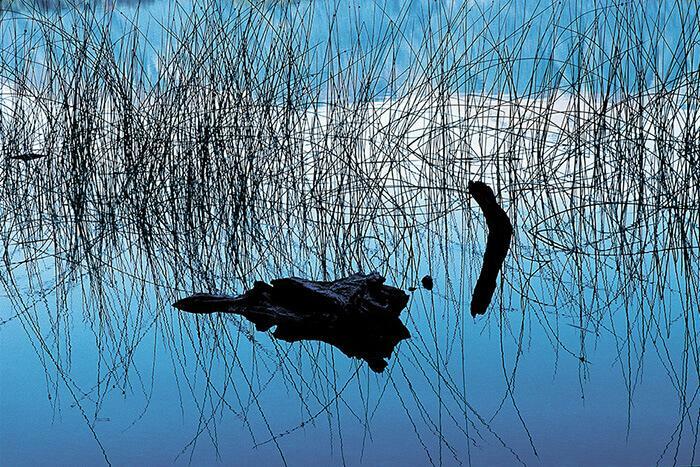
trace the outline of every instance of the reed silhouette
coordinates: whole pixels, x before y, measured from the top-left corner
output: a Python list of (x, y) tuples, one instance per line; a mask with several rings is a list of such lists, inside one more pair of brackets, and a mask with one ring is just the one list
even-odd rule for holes
[[(254, 8), (256, 2), (170, 2), (173, 8), (127, 9), (126, 22), (82, 8), (2, 10), (0, 69), (0, 293), (2, 337), (37, 354), (50, 401), (31, 405), (56, 420), (57, 438), (77, 410), (107, 459), (126, 464), (118, 435), (97, 422), (105, 414), (132, 423), (130, 434), (163, 422), (149, 402), (170, 391), (190, 441), (162, 450), (182, 449), (192, 464), (207, 463), (211, 451), (230, 459), (259, 444), (260, 463), (272, 463), (276, 455), (299, 463), (300, 431), (314, 437), (315, 452), (366, 459), (387, 447), (380, 438), (387, 421), (400, 446), (422, 464), (552, 463), (550, 444), (536, 444), (550, 427), (528, 416), (545, 396), (572, 402), (601, 396), (589, 386), (606, 384), (605, 398), (625, 401), (608, 409), (628, 413), (628, 445), (621, 426), (622, 449), (659, 456), (658, 463), (695, 463), (698, 429), (698, 350), (700, 182), (697, 117), (700, 100), (698, 1), (602, 2), (588, 10), (563, 2), (462, 2), (464, 9), (417, 1), (387, 2), (368, 30), (365, 6), (350, 16), (342, 3), (304, 2), (277, 10)], [(382, 375), (374, 375), (401, 329), (365, 331), (395, 336), (372, 349), (356, 350), (357, 334), (338, 338), (337, 329), (295, 328), (278, 339), (254, 331), (247, 319), (234, 313), (184, 314), (169, 305), (195, 290), (226, 291), (251, 290), (250, 277), (342, 278), (357, 270), (377, 270), (397, 287), (419, 286), (426, 270), (440, 280), (434, 293), (414, 293), (402, 318), (412, 335), (395, 348)], [(464, 205), (474, 178), (495, 188), (515, 231), (505, 252), (506, 237), (484, 256), (481, 213)], [(653, 426), (657, 446), (636, 444), (635, 431), (655, 423), (642, 395), (651, 390), (671, 407), (664, 419), (675, 426)], [(12, 159), (23, 148), (43, 148), (50, 157), (25, 164)], [(561, 427), (600, 433), (596, 416)], [(522, 376), (557, 381), (530, 394)], [(222, 431), (234, 425), (250, 433), (236, 444)], [(11, 446), (0, 435), (0, 451), (29, 452), (34, 446)], [(467, 319), (470, 299), (472, 312), (499, 309), (475, 323)], [(493, 193), (474, 185), (475, 191), (489, 210)], [(298, 410), (278, 410), (281, 392)], [(12, 431), (25, 420), (4, 420), (1, 429)], [(176, 384), (158, 374), (170, 365)], [(6, 352), (1, 363), (14, 369), (13, 354)], [(20, 387), (7, 378), (0, 378), (1, 389)], [(133, 421), (116, 412), (138, 409)], [(411, 6), (426, 14), (415, 22)], [(167, 18), (146, 20), (161, 10)], [(279, 341), (304, 338), (292, 346)]]

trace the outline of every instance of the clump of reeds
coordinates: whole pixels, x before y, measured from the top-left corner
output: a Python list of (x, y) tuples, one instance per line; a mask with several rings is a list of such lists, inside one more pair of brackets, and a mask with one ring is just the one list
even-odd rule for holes
[[(262, 345), (241, 325), (232, 330), (220, 322), (163, 321), (166, 304), (191, 291), (240, 291), (254, 280), (290, 274), (329, 279), (357, 271), (378, 269), (394, 283), (407, 288), (429, 269), (443, 285), (441, 300), (414, 316), (416, 333), (395, 386), (408, 376), (427, 379), (441, 416), (428, 431), (442, 433), (442, 424), (455, 423), (469, 440), (469, 428), (490, 432), (492, 427), (468, 406), (463, 368), (466, 291), (472, 290), (485, 227), (467, 193), (468, 180), (483, 179), (493, 187), (509, 211), (516, 233), (499, 301), (488, 319), (503, 334), (505, 379), (513, 382), (529, 329), (539, 327), (557, 354), (573, 358), (586, 380), (591, 350), (602, 335), (620, 340), (619, 359), (631, 398), (646, 355), (652, 349), (669, 365), (681, 391), (697, 380), (698, 359), (694, 310), (698, 310), (700, 164), (698, 2), (612, 3), (585, 10), (568, 2), (542, 4), (502, 0), (485, 6), (480, 2), (405, 2), (399, 7), (379, 2), (361, 6), (372, 15), (339, 3), (171, 2), (158, 22), (146, 2), (115, 10), (92, 3), (55, 10), (31, 3), (0, 11), (0, 219), (4, 266), (0, 277), (16, 308), (5, 320), (23, 319), (37, 335), (56, 334), (40, 346), (61, 369), (70, 359), (68, 301), (77, 292), (85, 299), (85, 315), (111, 356), (108, 381), (128, 387), (128, 356), (156, 322), (175, 352), (183, 352), (182, 329), (192, 347), (227, 358), (242, 332), (255, 348)], [(336, 366), (298, 370), (275, 345), (258, 354), (265, 371), (281, 373), (303, 400)], [(264, 390), (240, 360), (226, 360), (227, 371), (245, 376), (250, 395)], [(684, 341), (681, 367), (664, 346), (677, 336)], [(440, 438), (437, 455), (461, 456), (454, 440)], [(316, 418), (329, 399), (321, 397), (305, 410), (306, 418)], [(245, 419), (247, 411), (216, 404), (213, 412), (231, 409)], [(683, 401), (682, 424), (695, 401)], [(421, 403), (416, 393), (403, 407)], [(566, 324), (579, 329), (574, 335), (561, 329)], [(208, 367), (199, 358), (194, 365), (206, 373)]]

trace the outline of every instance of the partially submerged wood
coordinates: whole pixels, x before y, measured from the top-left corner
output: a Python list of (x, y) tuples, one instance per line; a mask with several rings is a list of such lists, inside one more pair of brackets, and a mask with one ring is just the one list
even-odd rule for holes
[(48, 154), (42, 153), (33, 153), (24, 153), (16, 154), (8, 156), (11, 160), (20, 160), (26, 163), (30, 162), (34, 160), (44, 158), (48, 156)]
[(469, 193), (475, 198), (485, 217), (488, 228), (488, 237), (481, 271), (472, 296), (471, 309), (471, 315), (474, 317), (485, 313), (490, 303), (497, 284), (497, 278), (507, 255), (513, 233), (513, 227), (507, 215), (498, 203), (492, 189), (483, 182), (473, 181), (468, 184)]
[(255, 282), (253, 288), (239, 296), (196, 294), (174, 303), (175, 308), (192, 313), (205, 314), (218, 312), (239, 314), (253, 322), (259, 331), (266, 331), (275, 326), (274, 337), (291, 342), (302, 340), (316, 340), (326, 342), (337, 347), (347, 355), (365, 360), (374, 371), (381, 372), (387, 365), (385, 359), (389, 358), (394, 348), (402, 340), (411, 336), (398, 317), (408, 303), (408, 295), (401, 290), (384, 284), (385, 279), (378, 272), (365, 275), (359, 273), (333, 281), (312, 281), (295, 277), (272, 280), (270, 285), (264, 282)]

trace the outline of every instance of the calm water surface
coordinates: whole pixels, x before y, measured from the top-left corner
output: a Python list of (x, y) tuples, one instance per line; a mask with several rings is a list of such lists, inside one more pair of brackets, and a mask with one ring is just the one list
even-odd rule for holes
[[(2, 159), (0, 303), (0, 465), (27, 465), (688, 465), (698, 462), (700, 366), (697, 323), (699, 284), (698, 43), (689, 26), (697, 22), (697, 9), (675, 1), (648, 6), (650, 28), (629, 7), (598, 15), (575, 2), (561, 10), (484, 2), (391, 2), (336, 8), (326, 2), (224, 6), (154, 1), (101, 5), (89, 31), (110, 20), (111, 57), (142, 57), (140, 71), (122, 88), (94, 76), (110, 76), (93, 40), (85, 69), (50, 71), (47, 40), (57, 32), (42, 32), (38, 19), (63, 15), (66, 31), (77, 24), (70, 7), (19, 8), (2, 16)], [(401, 317), (412, 337), (398, 344), (382, 373), (318, 341), (282, 342), (235, 315), (190, 316), (171, 307), (174, 301), (196, 292), (243, 293), (256, 281), (292, 276), (324, 280), (377, 270), (396, 288), (417, 287)], [(263, 24), (237, 52), (244, 80), (211, 91), (224, 76), (182, 78), (181, 70), (229, 70), (226, 53), (207, 55), (191, 35), (186, 44), (198, 54), (169, 54), (177, 34), (158, 29), (166, 19), (176, 31), (199, 8), (228, 22)], [(466, 186), (474, 178), (492, 185), (515, 227), (512, 246), (487, 315), (473, 319), (468, 308), (485, 249), (486, 225)], [(277, 74), (271, 50), (295, 27), (310, 58)], [(623, 53), (601, 33), (632, 22), (646, 32)], [(534, 57), (553, 48), (534, 40), (552, 29), (564, 35), (549, 68)], [(55, 63), (75, 63), (77, 46), (55, 49)], [(482, 46), (470, 47), (469, 34), (479, 26)], [(30, 150), (44, 155), (25, 162), (12, 156)], [(418, 286), (426, 273), (435, 278), (432, 292)], [(294, 98), (276, 93), (281, 82), (295, 89)], [(140, 39), (129, 50), (130, 27), (138, 27)], [(56, 76), (75, 76), (75, 90)], [(140, 104), (121, 108), (125, 94)], [(376, 86), (359, 90), (364, 76)], [(441, 55), (440, 68), (425, 58)]]

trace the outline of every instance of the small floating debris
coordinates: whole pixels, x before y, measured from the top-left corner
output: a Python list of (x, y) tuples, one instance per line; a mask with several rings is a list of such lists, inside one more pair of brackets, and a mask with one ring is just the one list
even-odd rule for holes
[(422, 278), (421, 283), (423, 287), (424, 288), (430, 292), (433, 288), (434, 284), (433, 282), (433, 278), (429, 275), (427, 275)]
[(183, 311), (200, 314), (208, 314), (217, 312), (239, 314), (255, 324), (257, 331), (266, 331), (276, 325), (273, 337), (290, 342), (302, 340), (313, 340), (325, 342), (336, 347), (348, 356), (365, 360), (373, 371), (382, 373), (396, 345), (411, 335), (398, 317), (406, 306), (410, 297), (400, 289), (384, 284), (386, 278), (375, 272), (366, 275), (359, 273), (333, 281), (313, 281), (294, 277), (272, 280), (270, 284), (263, 282), (255, 282), (252, 289), (236, 297), (224, 295), (196, 294), (175, 302), (173, 306)]
[(485, 314), (495, 292), (497, 279), (508, 252), (513, 232), (513, 227), (507, 215), (498, 203), (492, 189), (484, 183), (479, 181), (470, 181), (468, 187), (470, 194), (475, 198), (485, 217), (488, 228), (488, 234), (485, 252), (481, 271), (473, 293), (471, 305), (471, 315), (473, 316)]
[(35, 160), (47, 157), (48, 155), (44, 153), (29, 153), (25, 153), (7, 156), (12, 160), (20, 160), (26, 163)]

